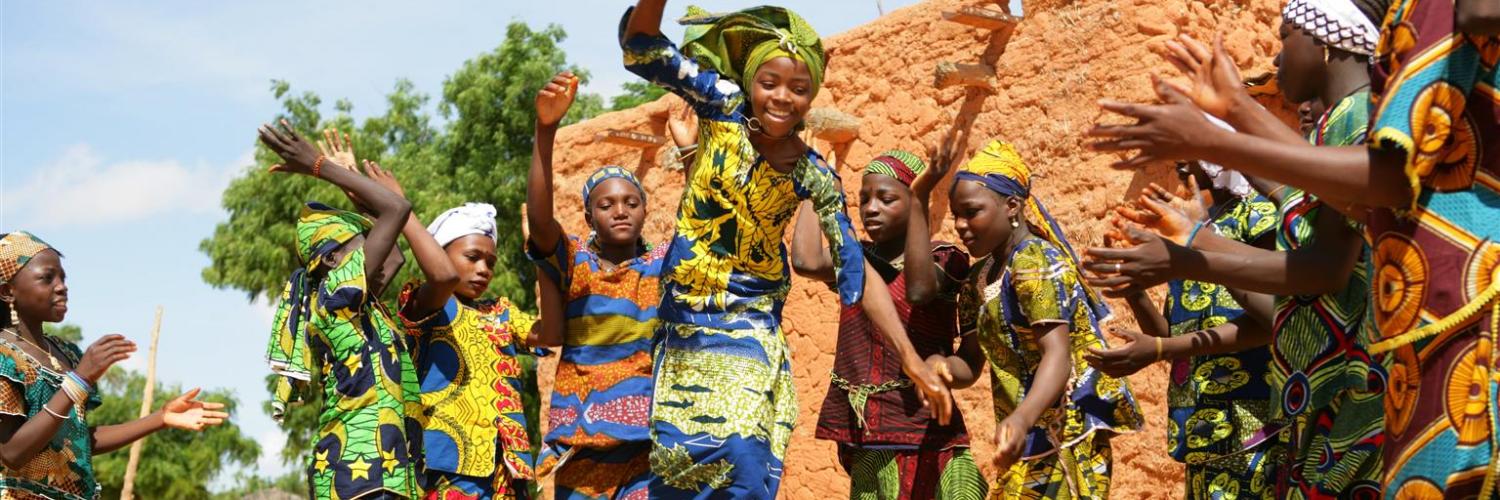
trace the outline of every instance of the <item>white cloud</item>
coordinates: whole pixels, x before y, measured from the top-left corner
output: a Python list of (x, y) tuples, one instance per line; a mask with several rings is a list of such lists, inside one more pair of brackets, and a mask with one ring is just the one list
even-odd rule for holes
[(188, 166), (176, 160), (131, 160), (109, 163), (87, 144), (69, 146), (52, 164), (35, 169), (33, 176), (6, 189), (1, 209), (7, 216), (7, 226), (49, 227), (98, 224), (131, 221), (171, 211), (198, 213), (211, 212), (218, 209), (221, 193), (241, 167), (252, 162), (249, 151), (229, 165), (215, 166), (202, 165)]

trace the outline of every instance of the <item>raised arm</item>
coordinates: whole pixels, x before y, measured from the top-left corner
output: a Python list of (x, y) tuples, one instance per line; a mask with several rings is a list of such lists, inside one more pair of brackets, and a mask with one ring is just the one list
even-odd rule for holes
[(625, 38), (629, 39), (637, 35), (658, 36), (663, 35), (660, 28), (667, 0), (639, 0), (631, 14), (625, 32)]
[[(407, 240), (422, 272), (426, 278), (407, 302), (402, 311), (404, 317), (413, 319), (425, 317), (443, 307), (460, 284), (460, 278), (451, 260), (444, 249), (427, 230), (413, 212), (403, 226), (402, 234)], [(365, 165), (366, 175), (388, 190), (404, 198), (404, 190), (392, 173), (372, 161), (366, 160)]]
[(790, 254), (793, 270), (799, 275), (822, 282), (834, 282), (836, 277), (833, 260), (824, 244), (818, 218), (811, 200), (804, 200), (799, 207), (794, 229)]
[(270, 125), (263, 125), (259, 130), (260, 140), (283, 159), (285, 163), (272, 166), (269, 171), (309, 175), (323, 179), (363, 200), (376, 218), (372, 227), (365, 237), (364, 244), (367, 280), (372, 290), (381, 290), (390, 277), (382, 275), (383, 267), (410, 213), (411, 205), (407, 200), (348, 168), (335, 163), (329, 158), (318, 153), (313, 145), (297, 135), (287, 120), (281, 120), (281, 131)]
[(533, 151), (527, 185), (527, 222), (531, 230), (529, 241), (541, 255), (547, 255), (556, 248), (563, 237), (563, 230), (554, 213), (554, 190), (552, 164), (553, 148), (558, 125), (570, 107), (575, 97), (577, 78), (570, 72), (562, 72), (557, 75), (540, 90), (536, 98), (537, 118)]
[(928, 216), (928, 209), (932, 191), (946, 175), (956, 159), (957, 152), (951, 140), (945, 140), (932, 153), (928, 167), (911, 184), (912, 200), (906, 236), (903, 267), (906, 279), (906, 298), (912, 306), (926, 305), (937, 299), (941, 293), (940, 268), (934, 263)]

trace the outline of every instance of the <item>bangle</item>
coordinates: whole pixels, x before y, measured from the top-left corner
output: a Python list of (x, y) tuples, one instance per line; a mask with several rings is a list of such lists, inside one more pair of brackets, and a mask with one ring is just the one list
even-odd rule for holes
[(57, 413), (45, 404), (43, 404), (42, 407), (45, 412), (60, 420), (66, 420), (70, 417)]
[(312, 168), (312, 175), (315, 177), (321, 177), (320, 173), (322, 163), (328, 158), (324, 155), (319, 155), (315, 161)]
[(1162, 360), (1163, 354), (1163, 342), (1162, 337), (1155, 337), (1156, 349), (1156, 357), (1154, 361), (1158, 361)]
[(93, 385), (88, 381), (76, 373), (76, 371), (69, 371), (66, 375), (79, 385), (83, 389), (86, 394), (91, 394), (95, 391)]
[(1192, 231), (1190, 232), (1189, 236), (1183, 245), (1188, 248), (1192, 248), (1193, 241), (1194, 241), (1197, 235), (1206, 225), (1207, 221), (1201, 221), (1196, 224)]

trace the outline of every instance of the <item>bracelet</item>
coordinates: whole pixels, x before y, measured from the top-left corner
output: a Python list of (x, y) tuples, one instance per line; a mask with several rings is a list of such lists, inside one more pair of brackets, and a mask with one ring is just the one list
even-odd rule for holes
[(312, 168), (312, 175), (315, 177), (321, 177), (320, 173), (322, 163), (328, 158), (324, 155), (319, 155), (315, 161)]
[(66, 375), (79, 385), (87, 394), (91, 394), (95, 391), (93, 385), (74, 371), (69, 371)]
[(698, 144), (690, 144), (692, 145), (678, 147), (676, 148), (679, 153), (686, 153), (694, 151), (698, 148)]
[(1154, 361), (1158, 361), (1162, 360), (1163, 354), (1163, 342), (1162, 337), (1155, 337), (1156, 343), (1156, 357)]
[(1207, 221), (1201, 221), (1197, 223), (1191, 232), (1184, 245), (1187, 248), (1192, 248), (1192, 244), (1195, 239), (1197, 235), (1206, 225)]
[(81, 378), (77, 376), (73, 372), (69, 372), (68, 376), (64, 377), (61, 384), (61, 388), (77, 408), (83, 408), (89, 397), (90, 391), (84, 383), (80, 382)]
[(57, 413), (45, 404), (43, 404), (42, 407), (45, 412), (60, 420), (66, 420), (70, 417)]

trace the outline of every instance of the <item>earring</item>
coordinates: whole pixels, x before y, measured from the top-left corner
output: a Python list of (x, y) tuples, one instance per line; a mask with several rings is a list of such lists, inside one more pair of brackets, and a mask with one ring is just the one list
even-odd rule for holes
[(1018, 228), (1019, 227), (1019, 223), (1017, 219), (1016, 218), (1012, 218), (1011, 220), (1010, 218), (1010, 226), (1014, 229)]
[(13, 326), (15, 325), (19, 325), (19, 319), (18, 314), (14, 306), (13, 301), (5, 301), (10, 315), (10, 321), (8, 324)]
[(746, 121), (746, 127), (752, 131), (757, 133), (764, 134), (764, 131), (762, 127), (760, 122), (757, 117), (751, 116)]

